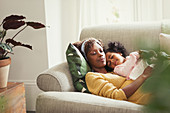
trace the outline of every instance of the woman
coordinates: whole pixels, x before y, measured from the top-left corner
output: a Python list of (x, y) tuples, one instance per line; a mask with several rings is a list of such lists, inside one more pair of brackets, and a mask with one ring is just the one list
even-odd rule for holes
[(81, 46), (81, 51), (83, 54), (83, 55), (91, 67), (94, 72), (104, 73), (108, 73), (107, 72), (104, 66), (106, 65), (106, 61), (105, 54), (103, 48), (102, 42), (99, 40), (92, 38), (89, 39), (84, 41)]
[(82, 45), (81, 47), (81, 51), (89, 64), (94, 72), (90, 72), (86, 74), (85, 80), (89, 91), (93, 94), (110, 98), (121, 100), (125, 100), (133, 102), (139, 104), (146, 104), (148, 100), (149, 96), (149, 94), (145, 94), (141, 92), (140, 88), (139, 88), (144, 82), (151, 74), (151, 70), (152, 70), (150, 67), (146, 68), (142, 75), (139, 76), (135, 81), (131, 80), (126, 80), (126, 78), (114, 74), (108, 73), (107, 72), (105, 68), (106, 64), (106, 59), (105, 54), (103, 50), (103, 46), (101, 42), (100, 41), (93, 38), (90, 39), (86, 40), (85, 40)]

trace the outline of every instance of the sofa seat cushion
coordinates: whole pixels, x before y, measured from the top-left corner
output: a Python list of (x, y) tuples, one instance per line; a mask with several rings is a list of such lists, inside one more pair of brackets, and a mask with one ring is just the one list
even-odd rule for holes
[(129, 102), (120, 100), (111, 99), (94, 95), (90, 94), (83, 93), (77, 92), (46, 92), (42, 93), (38, 96), (36, 105), (36, 113), (57, 113), (55, 112), (64, 113), (139, 113), (143, 111), (141, 109), (143, 106)]

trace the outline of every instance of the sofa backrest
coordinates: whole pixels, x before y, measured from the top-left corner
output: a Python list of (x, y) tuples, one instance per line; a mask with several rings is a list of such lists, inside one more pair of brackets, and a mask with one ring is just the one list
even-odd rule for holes
[(139, 50), (139, 48), (143, 49), (147, 48), (151, 49), (157, 47), (159, 47), (159, 35), (161, 32), (161, 22), (136, 22), (132, 23), (118, 23), (106, 25), (101, 25), (92, 27), (88, 27), (83, 29), (80, 35), (80, 40), (82, 40), (86, 39), (90, 37), (93, 37), (97, 39), (101, 39), (103, 42), (105, 47), (107, 48), (107, 46), (108, 42), (113, 41), (111, 42), (117, 41), (121, 42), (124, 45), (128, 52), (133, 52), (131, 51)]

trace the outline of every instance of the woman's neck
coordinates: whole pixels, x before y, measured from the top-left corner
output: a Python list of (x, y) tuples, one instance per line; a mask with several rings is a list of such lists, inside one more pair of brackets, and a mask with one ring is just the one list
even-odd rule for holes
[(103, 73), (107, 73), (106, 69), (104, 68), (93, 68), (94, 72)]

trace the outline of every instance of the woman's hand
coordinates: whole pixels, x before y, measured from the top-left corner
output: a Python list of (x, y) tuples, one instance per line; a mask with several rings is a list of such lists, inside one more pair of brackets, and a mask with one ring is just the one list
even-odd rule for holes
[(142, 75), (141, 76), (146, 79), (150, 77), (153, 69), (153, 68), (149, 66), (146, 68), (145, 69)]
[(151, 76), (152, 70), (153, 68), (149, 66), (144, 70), (143, 74), (138, 77), (135, 81), (123, 88), (121, 89), (124, 91), (127, 98), (134, 94), (137, 89), (142, 85), (147, 78)]

